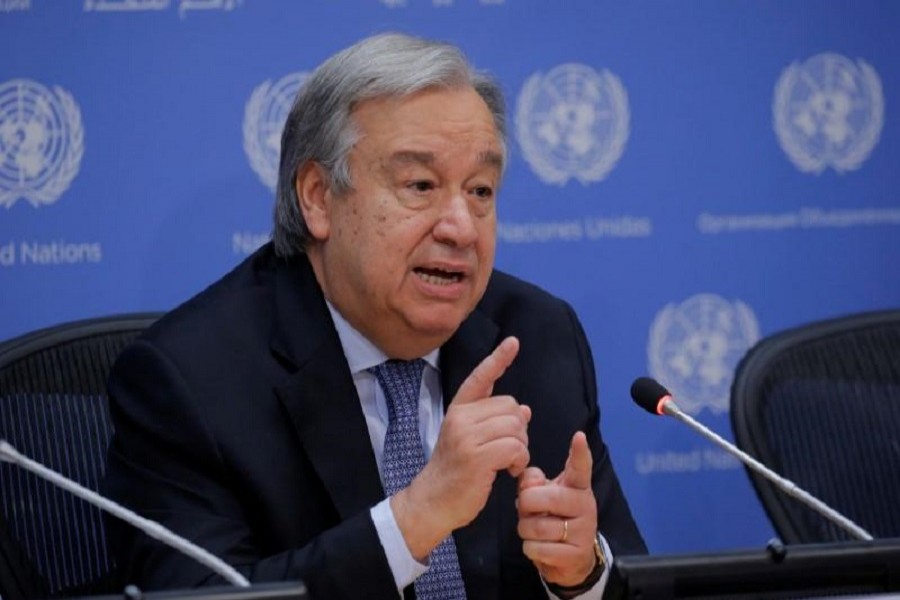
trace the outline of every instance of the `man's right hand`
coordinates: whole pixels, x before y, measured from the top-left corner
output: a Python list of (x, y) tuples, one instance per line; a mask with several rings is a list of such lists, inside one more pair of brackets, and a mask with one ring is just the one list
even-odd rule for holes
[(461, 386), (445, 414), (437, 442), (430, 460), (409, 486), (391, 498), (391, 509), (413, 557), (421, 561), (445, 538), (454, 530), (471, 522), (483, 508), (491, 491), (497, 472), (507, 470), (516, 478), (529, 464), (527, 428), (531, 415), (529, 407), (519, 405), (512, 396), (492, 396), (494, 384), (503, 374), (518, 354), (519, 342), (515, 337), (508, 337), (474, 369)]

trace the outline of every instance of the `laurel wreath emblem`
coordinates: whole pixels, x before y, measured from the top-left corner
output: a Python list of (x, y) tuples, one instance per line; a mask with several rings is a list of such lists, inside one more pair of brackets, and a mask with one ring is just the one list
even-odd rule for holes
[[(697, 318), (692, 314), (698, 308), (703, 312), (715, 311), (728, 314), (734, 324), (733, 330), (728, 333), (731, 350), (746, 351), (760, 338), (758, 323), (751, 309), (741, 301), (729, 302), (713, 293), (696, 294), (679, 305), (669, 304), (659, 311), (651, 326), (647, 347), (648, 367), (652, 375), (670, 388), (681, 399), (682, 409), (691, 414), (698, 414), (705, 406), (715, 414), (727, 413), (729, 406), (730, 377), (727, 383), (712, 386), (693, 383), (673, 369), (667, 359), (667, 350), (678, 345), (679, 340), (673, 338), (673, 328), (677, 325), (700, 328), (708, 326), (697, 322)], [(732, 369), (737, 365), (728, 365)]]
[[(788, 120), (790, 113), (791, 95), (797, 83), (804, 74), (804, 66), (795, 61), (784, 70), (776, 83), (772, 106), (773, 120), (773, 127), (780, 145), (793, 164), (802, 172), (820, 175), (828, 166), (841, 173), (858, 169), (868, 157), (877, 144), (882, 130), (884, 118), (884, 99), (880, 80), (874, 69), (864, 61), (858, 60), (856, 64), (863, 84), (867, 91), (870, 102), (868, 118), (863, 128), (856, 133), (854, 141), (844, 152), (836, 154), (817, 156), (804, 145)], [(833, 54), (821, 54), (811, 58), (807, 61), (831, 59), (850, 62), (841, 55)]]
[(4, 180), (0, 179), (0, 204), (8, 209), (21, 197), (35, 207), (51, 204), (58, 200), (69, 187), (79, 171), (84, 152), (84, 131), (80, 109), (72, 95), (59, 86), (55, 86), (52, 91), (48, 90), (47, 100), (52, 104), (57, 104), (63, 116), (66, 144), (61, 158), (55, 172), (42, 183), (32, 186), (19, 184), (9, 189), (3, 189)]
[(257, 174), (261, 182), (272, 191), (276, 189), (278, 166), (267, 154), (260, 142), (260, 120), (272, 86), (272, 80), (267, 80), (254, 89), (245, 107), (244, 117), (242, 130), (243, 134), (243, 147), (251, 167)]
[(261, 133), (265, 134), (264, 129), (281, 132), (297, 93), (308, 76), (308, 72), (299, 71), (290, 73), (276, 81), (267, 80), (255, 88), (246, 104), (242, 129), (244, 150), (252, 169), (256, 172), (262, 183), (272, 191), (276, 189), (279, 167), (280, 149), (267, 147)]
[[(540, 73), (536, 73), (527, 79), (519, 96), (515, 118), (517, 138), (525, 158), (536, 174), (546, 183), (563, 186), (572, 176), (585, 185), (603, 180), (619, 161), (622, 155), (629, 136), (631, 117), (626, 90), (618, 78), (608, 70), (604, 70), (598, 74), (591, 68), (581, 64), (564, 64), (555, 68), (545, 77)], [(535, 108), (535, 104), (545, 80), (550, 78), (554, 72), (567, 69), (591, 78), (606, 92), (613, 113), (616, 117), (613, 122), (613, 129), (607, 140), (608, 145), (595, 159), (581, 168), (565, 168), (552, 159), (535, 138), (532, 131), (530, 120)]]

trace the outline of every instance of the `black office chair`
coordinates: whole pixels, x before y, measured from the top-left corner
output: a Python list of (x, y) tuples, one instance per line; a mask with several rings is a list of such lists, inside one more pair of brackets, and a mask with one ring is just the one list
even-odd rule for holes
[[(738, 364), (731, 392), (731, 422), (738, 446), (869, 531), (875, 537), (900, 537), (900, 309), (861, 314), (810, 324), (764, 338)], [(773, 486), (755, 472), (748, 470), (751, 481), (777, 533), (785, 543), (809, 543), (847, 540), (848, 534)]]
[[(106, 381), (111, 365), (124, 346), (159, 317), (159, 313), (140, 313), (78, 321), (32, 332), (0, 344), (0, 439), (5, 439), (21, 453), (96, 491), (105, 469), (106, 449), (113, 431), (107, 410)], [(63, 597), (117, 591), (113, 560), (106, 550), (103, 519), (99, 510), (12, 464), (0, 462), (0, 593), (5, 598), (30, 597)]]

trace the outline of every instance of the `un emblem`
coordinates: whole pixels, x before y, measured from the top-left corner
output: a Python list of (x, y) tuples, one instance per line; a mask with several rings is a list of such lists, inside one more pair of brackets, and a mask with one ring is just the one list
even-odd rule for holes
[(254, 90), (245, 107), (243, 126), (244, 149), (250, 164), (264, 185), (274, 191), (277, 181), (280, 151), (281, 134), (288, 115), (298, 91), (309, 74), (305, 72), (294, 72), (273, 83), (268, 79)]
[(54, 203), (69, 186), (79, 170), (84, 150), (84, 134), (79, 107), (71, 95), (59, 86), (51, 90), (39, 83), (24, 79), (16, 79), (0, 84), (0, 205), (10, 209), (20, 197), (35, 206)]
[(731, 303), (714, 294), (700, 294), (690, 298), (679, 305), (669, 304), (658, 313), (651, 327), (648, 349), (649, 368), (652, 375), (669, 388), (678, 399), (679, 404), (687, 413), (696, 414), (706, 406), (716, 414), (728, 411), (730, 389), (734, 369), (741, 358), (760, 337), (758, 323), (751, 309), (739, 300)]
[(606, 69), (599, 73), (587, 66), (579, 64), (564, 64), (554, 68), (545, 75), (536, 73), (527, 80), (518, 98), (515, 118), (517, 138), (525, 158), (537, 176), (545, 182), (562, 186), (573, 176), (584, 185), (602, 180), (620, 159), (629, 135), (630, 117), (627, 94), (619, 79)]
[(773, 125), (781, 147), (800, 171), (821, 174), (828, 166), (841, 173), (859, 168), (877, 143), (882, 129), (884, 116), (884, 101), (880, 79), (872, 67), (860, 59), (856, 64), (838, 54), (818, 54), (801, 64), (794, 63), (785, 69), (776, 84), (773, 103)]

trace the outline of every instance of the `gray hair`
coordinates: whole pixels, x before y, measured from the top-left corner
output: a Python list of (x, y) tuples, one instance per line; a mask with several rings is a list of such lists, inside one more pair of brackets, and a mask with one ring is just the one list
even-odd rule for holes
[(404, 96), (430, 88), (458, 89), (470, 86), (483, 98), (492, 114), (506, 161), (505, 110), (501, 89), (490, 77), (473, 69), (458, 48), (449, 44), (421, 39), (402, 34), (383, 34), (368, 38), (334, 55), (317, 68), (301, 86), (285, 124), (281, 141), (281, 152), (275, 208), (273, 240), (277, 256), (288, 257), (302, 253), (310, 240), (310, 234), (299, 207), (294, 182), (299, 169), (310, 161), (316, 162), (324, 169), (328, 184), (337, 195), (353, 190), (348, 161), (349, 153), (359, 137), (350, 113), (362, 101), (381, 97)]

